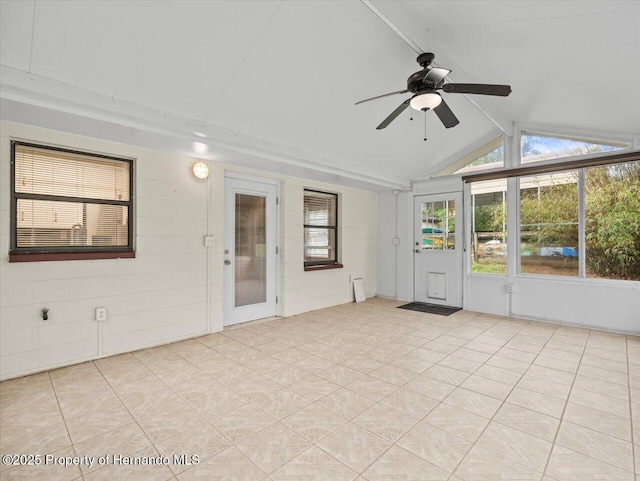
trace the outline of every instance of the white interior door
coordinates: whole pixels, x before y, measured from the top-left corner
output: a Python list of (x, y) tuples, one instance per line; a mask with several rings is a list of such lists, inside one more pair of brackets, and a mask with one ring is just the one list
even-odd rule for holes
[(415, 196), (414, 289), (415, 301), (454, 307), (462, 307), (462, 253), (463, 249), (462, 222), (462, 193), (457, 192), (442, 194)]
[(275, 316), (277, 312), (277, 188), (275, 184), (225, 177), (224, 282), (224, 325), (227, 326), (252, 320)]

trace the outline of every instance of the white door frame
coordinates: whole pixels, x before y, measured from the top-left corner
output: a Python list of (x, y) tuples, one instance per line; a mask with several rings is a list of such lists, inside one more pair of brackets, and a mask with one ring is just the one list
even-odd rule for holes
[(428, 202), (446, 200), (456, 200), (456, 205), (455, 254), (456, 284), (457, 298), (440, 302), (436, 299), (427, 299), (428, 302), (445, 306), (459, 307), (463, 307), (465, 298), (464, 287), (464, 265), (463, 267), (465, 247), (464, 224), (465, 219), (464, 212), (464, 197), (461, 191), (453, 190), (455, 191), (434, 193), (414, 194), (413, 199), (412, 213), (413, 221), (413, 236), (411, 244), (413, 255), (412, 259), (413, 263), (413, 299), (420, 302), (418, 298), (418, 294), (416, 289), (418, 272), (417, 266), (418, 256), (423, 255), (425, 252), (416, 253), (416, 248), (421, 248), (421, 246), (416, 246), (416, 242), (422, 238), (421, 231), (421, 216), (416, 215), (418, 214), (417, 204), (423, 202)]
[[(224, 237), (223, 242), (225, 251), (227, 248), (229, 236), (235, 237), (235, 229), (228, 225), (227, 213), (228, 213), (226, 204), (227, 198), (226, 192), (228, 180), (245, 182), (257, 184), (258, 189), (260, 184), (266, 185), (271, 187), (275, 187), (276, 194), (275, 217), (273, 220), (273, 224), (275, 243), (275, 260), (271, 280), (275, 294), (275, 309), (271, 315), (277, 316), (280, 315), (280, 304), (278, 301), (280, 297), (280, 204), (280, 182), (277, 180), (250, 175), (232, 171), (225, 171), (224, 177), (225, 181), (225, 188)], [(226, 327), (239, 323), (261, 318), (250, 319), (231, 321), (231, 311), (234, 307), (232, 297), (234, 284), (235, 280), (233, 274), (233, 265), (223, 265), (223, 326)], [(228, 255), (224, 255), (222, 259), (227, 259)], [(234, 219), (232, 226), (236, 223)]]

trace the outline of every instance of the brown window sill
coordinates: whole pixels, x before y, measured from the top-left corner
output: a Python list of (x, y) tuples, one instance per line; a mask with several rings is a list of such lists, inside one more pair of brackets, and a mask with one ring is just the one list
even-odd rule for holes
[(330, 269), (343, 268), (343, 265), (339, 263), (338, 263), (333, 264), (318, 265), (310, 266), (306, 266), (304, 267), (304, 271), (314, 271), (325, 270)]
[(100, 252), (97, 251), (93, 252), (66, 252), (44, 253), (9, 253), (9, 262), (30, 262), (53, 261), (84, 260), (105, 259), (128, 258), (135, 258), (135, 251), (104, 251)]

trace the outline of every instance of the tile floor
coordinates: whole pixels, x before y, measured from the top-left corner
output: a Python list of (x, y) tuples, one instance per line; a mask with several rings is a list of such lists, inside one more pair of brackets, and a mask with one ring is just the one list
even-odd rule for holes
[(349, 304), (292, 317), (245, 325), (203, 337), (0, 383), (1, 454), (52, 454), (55, 458), (92, 456), (172, 460), (174, 455), (199, 456), (198, 466), (179, 462), (150, 466), (115, 464), (110, 457), (107, 465), (79, 466), (1, 466), (2, 479), (74, 480), (189, 480), (460, 481), (534, 480), (539, 481), (632, 481), (640, 471), (640, 338), (462, 311), (447, 317), (396, 309), (397, 302), (373, 298), (362, 304)]

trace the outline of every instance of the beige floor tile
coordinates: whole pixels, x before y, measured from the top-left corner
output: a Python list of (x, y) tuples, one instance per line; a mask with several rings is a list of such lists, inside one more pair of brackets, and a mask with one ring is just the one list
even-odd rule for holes
[(529, 375), (556, 383), (560, 383), (568, 385), (572, 385), (575, 378), (575, 374), (556, 369), (552, 365), (551, 367), (533, 364), (527, 372), (528, 376)]
[(312, 355), (309, 353), (304, 353), (309, 356), (294, 363), (294, 365), (311, 373), (316, 374), (329, 368), (337, 364), (333, 362), (324, 358)]
[(613, 465), (628, 471), (633, 471), (633, 463), (632, 444), (613, 437), (587, 428), (563, 421), (557, 437), (556, 444), (589, 456), (596, 459)]
[(364, 411), (373, 405), (375, 402), (347, 389), (343, 388), (317, 401), (317, 403), (335, 413), (348, 419), (351, 419)]
[(295, 383), (288, 386), (289, 389), (303, 396), (312, 401), (316, 401), (340, 389), (340, 386), (318, 376), (312, 376), (301, 381)]
[(504, 403), (494, 417), (494, 421), (550, 442), (554, 441), (560, 423), (559, 419), (510, 403)]
[(77, 417), (66, 419), (66, 424), (73, 442), (77, 443), (98, 435), (106, 433), (133, 422), (133, 419), (127, 410), (122, 405), (115, 408), (97, 411)]
[(389, 442), (352, 423), (347, 423), (336, 431), (319, 442), (317, 446), (337, 459), (349, 467), (356, 472), (360, 473), (372, 463), (392, 445)]
[[(74, 444), (75, 451), (77, 456), (89, 456), (98, 457), (106, 455), (113, 455), (130, 456), (144, 449), (151, 447), (151, 443), (147, 437), (137, 424), (132, 423), (104, 434), (94, 437), (82, 442)], [(84, 474), (85, 474), (100, 467), (94, 465), (93, 468), (81, 467)]]
[(198, 462), (201, 463), (212, 456), (225, 450), (231, 446), (231, 443), (218, 431), (207, 423), (202, 424), (173, 436), (160, 442), (155, 445), (161, 455), (169, 457), (172, 461), (169, 465), (170, 469), (175, 473), (179, 473), (189, 469), (190, 464), (173, 463), (174, 457), (180, 460), (183, 455), (189, 460), (194, 456), (198, 456)]
[(179, 406), (189, 409), (186, 402), (181, 399), (175, 392), (168, 388), (158, 391), (151, 392), (141, 391), (133, 391), (121, 395), (124, 404), (134, 417), (142, 417), (159, 412), (166, 411)]
[(288, 363), (293, 364), (311, 356), (309, 355), (310, 354), (295, 348), (289, 348), (289, 349), (282, 351), (277, 352), (272, 354), (272, 356), (280, 360)]
[(369, 481), (446, 481), (449, 477), (449, 473), (445, 471), (417, 456), (397, 446), (393, 446), (367, 469), (363, 474)]
[(63, 422), (63, 417), (54, 391), (50, 386), (43, 389), (17, 390), (10, 392), (4, 391), (0, 397), (0, 424), (4, 430), (7, 426), (26, 427), (46, 426)]
[(199, 413), (206, 416), (223, 414), (248, 403), (246, 399), (213, 379), (209, 379), (205, 382), (201, 383), (189, 383), (185, 385), (180, 385), (174, 388), (177, 394), (181, 397), (195, 410)]
[(470, 451), (455, 471), (456, 476), (465, 481), (540, 481), (541, 473), (526, 466), (517, 463), (496, 452), (484, 448), (480, 446), (476, 445)]
[(257, 465), (260, 469), (266, 473), (270, 473), (282, 466), (303, 452), (311, 446), (311, 443), (286, 426), (280, 423), (276, 423), (258, 432), (247, 437), (240, 442), (235, 446)]
[(399, 388), (398, 386), (369, 375), (364, 375), (364, 376), (345, 387), (350, 390), (375, 401), (379, 401)]
[(551, 443), (504, 425), (492, 421), (476, 443), (483, 447), (494, 451), (518, 463), (529, 467), (542, 473), (552, 446)]
[(262, 480), (267, 474), (261, 470), (239, 450), (235, 446), (224, 451), (185, 471), (178, 475), (178, 481), (254, 481)]
[(634, 477), (632, 473), (593, 458), (561, 446), (556, 445), (553, 449), (546, 472), (553, 480), (562, 481), (633, 481)]
[(334, 458), (315, 446), (313, 446), (307, 450), (288, 462), (282, 467), (271, 474), (270, 479), (275, 481), (352, 481), (359, 475)]
[(228, 385), (229, 388), (250, 401), (252, 401), (281, 389), (282, 389), (282, 385), (262, 375), (256, 374), (257, 375), (247, 377), (241, 380), (235, 380)]
[(574, 387), (590, 391), (611, 397), (617, 398), (625, 401), (629, 401), (629, 393), (628, 386), (625, 386), (607, 381), (588, 377), (578, 374), (574, 383)]
[(384, 365), (383, 363), (363, 356), (356, 356), (343, 362), (342, 365), (361, 372), (367, 374), (376, 369)]
[(508, 402), (548, 415), (555, 417), (560, 418), (564, 409), (565, 401), (542, 394), (516, 387), (515, 388), (507, 399)]
[(464, 439), (441, 430), (429, 424), (425, 421), (421, 421), (396, 443), (403, 448), (439, 467), (451, 473), (471, 448), (472, 444)]
[(257, 432), (276, 422), (276, 419), (261, 409), (252, 404), (245, 405), (221, 415), (208, 417), (208, 421), (228, 439), (233, 443), (237, 443), (248, 436)]
[(61, 410), (65, 418), (75, 417), (95, 411), (121, 407), (122, 403), (113, 391), (109, 388), (95, 390), (87, 385), (87, 388), (61, 391), (57, 390), (56, 392)]
[(404, 388), (418, 393), (434, 399), (440, 401), (447, 397), (455, 388), (457, 387), (451, 384), (437, 380), (427, 375), (428, 371), (418, 376), (404, 385)]
[(438, 365), (447, 367), (461, 371), (471, 374), (480, 367), (484, 363), (477, 361), (457, 357), (455, 353), (439, 361)]
[(571, 390), (571, 385), (553, 381), (534, 376), (529, 372), (527, 372), (518, 383), (518, 387), (543, 394), (549, 396), (565, 401), (567, 399)]
[(569, 401), (619, 416), (629, 418), (630, 414), (629, 401), (616, 398), (578, 388), (574, 387), (571, 392), (569, 399)]
[(396, 442), (416, 424), (416, 419), (386, 405), (378, 403), (354, 418), (352, 422), (385, 439), (391, 442)]
[(437, 406), (438, 402), (433, 399), (403, 388), (402, 387), (381, 400), (380, 403), (386, 405), (399, 411), (416, 419), (421, 419), (425, 416)]
[(629, 380), (629, 376), (627, 372), (620, 372), (616, 370), (609, 369), (602, 367), (602, 364), (598, 362), (594, 362), (595, 365), (590, 365), (586, 363), (581, 364), (578, 370), (578, 374), (597, 379), (605, 380), (606, 381), (623, 385), (627, 385)]
[(405, 354), (391, 362), (390, 365), (406, 370), (410, 371), (416, 374), (420, 374), (433, 365), (433, 363), (415, 356), (411, 352), (406, 354)]
[(136, 418), (136, 420), (145, 433), (154, 444), (205, 422), (204, 418), (188, 407), (179, 406), (170, 410), (157, 412), (141, 417)]
[(345, 386), (355, 381), (365, 375), (361, 372), (341, 365), (337, 365), (318, 373), (317, 375), (332, 382), (341, 386)]
[[(521, 358), (514, 359), (508, 358), (503, 355), (503, 350), (501, 350), (484, 364), (484, 366), (490, 366), (497, 367), (514, 372), (514, 373), (523, 374), (528, 370), (531, 365), (530, 363), (522, 361)], [(508, 352), (521, 352), (519, 351), (513, 350), (509, 349)], [(528, 353), (521, 353), (525, 355)]]
[(498, 409), (501, 404), (501, 401), (463, 388), (458, 388), (444, 399), (443, 403), (458, 407), (471, 413), (488, 418), (492, 417)]
[[(173, 478), (173, 474), (168, 466), (162, 464), (142, 465), (128, 465), (123, 463), (117, 464), (112, 463), (100, 469), (84, 475), (85, 481), (109, 481), (113, 480), (124, 481), (134, 481), (138, 480), (153, 481), (166, 481)], [(144, 459), (155, 458), (159, 457), (159, 453), (153, 448), (147, 448), (126, 457), (132, 458), (132, 463), (135, 462), (135, 458)]]
[(439, 365), (435, 365), (425, 371), (425, 375), (434, 379), (450, 384), (458, 386), (466, 379), (469, 377), (470, 373), (447, 367)]
[(564, 413), (563, 420), (627, 441), (631, 441), (631, 423), (629, 419), (571, 402), (569, 402)]
[(12, 454), (29, 454), (48, 453), (56, 451), (71, 445), (71, 440), (64, 423), (42, 426), (29, 426), (31, 427), (17, 426), (3, 429), (0, 439), (0, 452), (3, 454), (7, 453)]
[(45, 453), (40, 452), (42, 464), (38, 465), (3, 466), (10, 469), (2, 470), (1, 479), (5, 481), (24, 481), (28, 480), (49, 481), (65, 481), (80, 480), (82, 475), (81, 471), (79, 466), (70, 465), (66, 466), (62, 463), (55, 462), (55, 459), (71, 457), (75, 457), (75, 453), (71, 447), (68, 447), (49, 454), (54, 457), (47, 460)]
[(410, 352), (411, 356), (418, 358), (431, 363), (431, 364), (435, 364), (446, 357), (447, 354), (426, 348), (423, 346), (414, 350)]
[(378, 378), (389, 383), (401, 386), (405, 384), (417, 376), (415, 372), (389, 365), (385, 365), (371, 372), (370, 375)]
[(513, 387), (512, 385), (506, 384), (473, 374), (465, 380), (460, 386), (466, 389), (500, 400), (506, 399)]
[(316, 443), (346, 423), (346, 419), (316, 404), (311, 404), (303, 409), (281, 420), (281, 422), (295, 431), (306, 439), (313, 443)]
[(293, 413), (298, 411), (311, 403), (308, 399), (290, 390), (285, 388), (258, 399), (254, 401), (254, 404), (258, 406), (277, 419), (281, 419)]
[(440, 404), (424, 418), (424, 421), (442, 430), (471, 442), (475, 442), (490, 421), (488, 419), (468, 412), (457, 407), (444, 404)]
[(513, 386), (517, 384), (521, 377), (521, 374), (519, 373), (498, 367), (485, 364), (472, 374)]
[(311, 373), (293, 365), (287, 365), (263, 373), (265, 377), (282, 385), (287, 386), (312, 376), (312, 373)]

